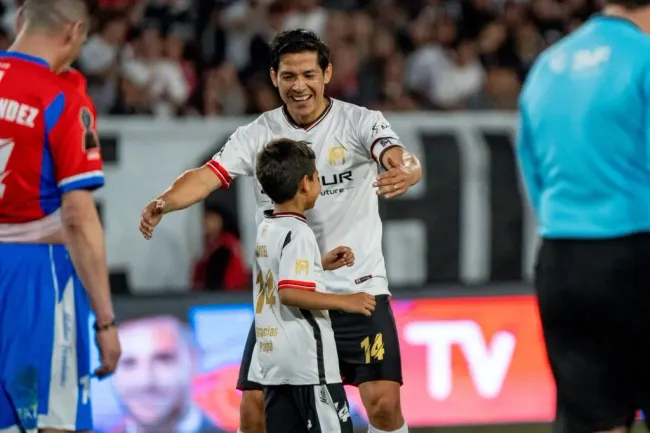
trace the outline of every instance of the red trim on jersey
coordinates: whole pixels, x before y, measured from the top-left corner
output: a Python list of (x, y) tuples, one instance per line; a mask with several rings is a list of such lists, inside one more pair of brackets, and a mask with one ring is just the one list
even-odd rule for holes
[(225, 188), (229, 188), (231, 181), (232, 183), (232, 178), (226, 169), (220, 164), (212, 159), (206, 163), (206, 166), (211, 169), (211, 170), (220, 180), (222, 184)]
[(277, 288), (278, 290), (287, 289), (295, 289), (312, 291), (316, 291), (316, 284), (313, 282), (302, 281), (296, 280), (280, 280)]

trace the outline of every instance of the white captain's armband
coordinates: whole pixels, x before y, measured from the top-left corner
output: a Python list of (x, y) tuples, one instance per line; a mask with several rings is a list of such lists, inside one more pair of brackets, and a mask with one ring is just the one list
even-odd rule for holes
[(379, 164), (383, 166), (382, 161), (382, 157), (384, 152), (388, 149), (395, 146), (404, 147), (398, 138), (392, 137), (380, 137), (375, 139), (370, 148), (370, 152), (373, 159)]

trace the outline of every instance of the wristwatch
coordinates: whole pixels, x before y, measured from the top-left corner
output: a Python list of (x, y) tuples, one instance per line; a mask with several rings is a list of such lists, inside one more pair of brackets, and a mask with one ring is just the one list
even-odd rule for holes
[(115, 319), (113, 319), (109, 322), (101, 325), (100, 326), (96, 320), (92, 328), (97, 332), (103, 332), (115, 327), (116, 327), (116, 323)]

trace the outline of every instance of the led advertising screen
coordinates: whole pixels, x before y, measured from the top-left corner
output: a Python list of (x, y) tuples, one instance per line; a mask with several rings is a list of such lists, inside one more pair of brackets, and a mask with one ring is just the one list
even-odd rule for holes
[[(471, 424), (551, 421), (554, 414), (554, 386), (547, 363), (535, 299), (531, 296), (427, 299), (392, 301), (398, 327), (403, 364), (402, 408), (410, 426), (461, 425)], [(121, 322), (119, 328), (123, 354), (116, 374), (102, 381), (94, 381), (91, 388), (96, 431), (102, 433), (126, 433), (139, 430), (138, 425), (175, 425), (179, 433), (235, 432), (238, 428), (240, 392), (235, 389), (242, 352), (253, 317), (252, 307), (248, 305), (194, 306), (181, 316), (167, 312)], [(368, 423), (356, 388), (347, 387), (355, 427), (362, 427)], [(95, 351), (91, 356), (96, 363), (99, 354)]]

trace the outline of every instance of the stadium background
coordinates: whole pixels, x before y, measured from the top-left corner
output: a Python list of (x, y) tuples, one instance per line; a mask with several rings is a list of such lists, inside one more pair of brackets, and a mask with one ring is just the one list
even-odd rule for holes
[[(554, 411), (553, 384), (547, 367), (534, 298), (529, 283), (535, 246), (534, 221), (523, 199), (512, 149), (516, 118), (513, 112), (522, 81), (537, 55), (601, 8), (597, 0), (102, 0), (101, 14), (77, 65), (88, 78), (89, 92), (100, 113), (99, 125), (108, 185), (96, 197), (106, 234), (111, 279), (119, 322), (131, 325), (123, 341), (125, 356), (116, 377), (92, 385), (98, 432), (122, 432), (138, 418), (159, 419), (190, 406), (202, 423), (180, 418), (178, 432), (235, 431), (239, 395), (233, 388), (241, 351), (251, 319), (249, 287), (226, 288), (192, 277), (196, 260), (214, 252), (206, 237), (216, 220), (231, 237), (230, 251), (207, 270), (223, 276), (240, 244), (250, 264), (254, 226), (250, 180), (238, 179), (230, 189), (212, 194), (205, 206), (166, 217), (152, 241), (144, 242), (137, 231), (140, 209), (183, 170), (204, 163), (237, 127), (280, 103), (268, 77), (268, 41), (282, 28), (311, 27), (331, 46), (334, 78), (326, 91), (330, 96), (383, 111), (407, 146), (420, 156), (424, 165), (424, 180), (401, 199), (380, 202), (384, 225), (384, 247), (404, 359), (403, 406), (410, 425), (421, 432), (546, 432)], [(7, 48), (14, 35), (13, 22), (17, 4), (3, 0), (0, 48)], [(356, 394), (351, 391), (352, 415), (360, 428), (365, 420)], [(171, 321), (174, 331), (166, 334), (152, 317)]]

